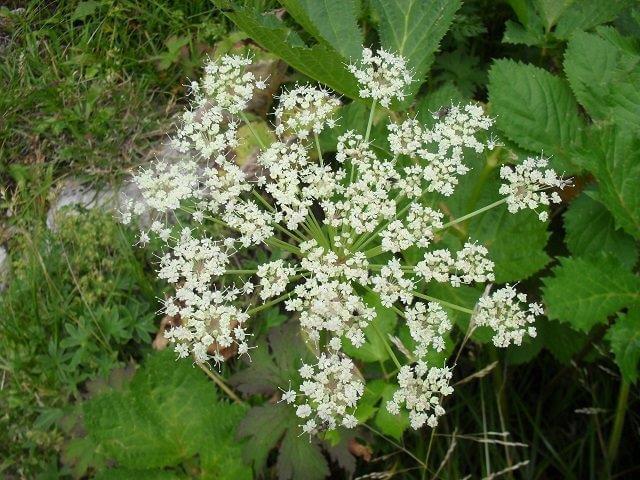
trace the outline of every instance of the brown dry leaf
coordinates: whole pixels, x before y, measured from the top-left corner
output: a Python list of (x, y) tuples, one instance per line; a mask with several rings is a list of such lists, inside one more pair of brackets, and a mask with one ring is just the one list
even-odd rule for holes
[(372, 452), (371, 448), (360, 443), (354, 438), (351, 438), (349, 441), (348, 448), (349, 452), (356, 457), (360, 458), (367, 462), (371, 461), (372, 456)]

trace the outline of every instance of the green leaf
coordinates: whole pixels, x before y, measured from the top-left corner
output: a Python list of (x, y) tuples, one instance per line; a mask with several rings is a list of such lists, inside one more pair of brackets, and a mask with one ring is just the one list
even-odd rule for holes
[(110, 469), (99, 472), (97, 474), (94, 478), (96, 480), (178, 480), (185, 477), (182, 477), (173, 472), (165, 471), (156, 469), (152, 470), (135, 470), (120, 468)]
[(588, 336), (583, 332), (574, 330), (568, 324), (541, 318), (536, 323), (536, 328), (544, 346), (558, 361), (564, 364), (568, 364), (574, 356), (584, 348), (588, 341)]
[(394, 392), (399, 388), (396, 385), (386, 384), (383, 389), (381, 395), (381, 401), (380, 406), (374, 420), (375, 425), (378, 427), (383, 434), (388, 435), (396, 439), (400, 439), (403, 433), (410, 424), (409, 416), (407, 411), (402, 409), (399, 414), (394, 415), (389, 412), (386, 407), (386, 403), (392, 399)]
[(640, 135), (620, 128), (608, 128), (600, 131), (595, 130), (591, 136), (591, 142), (584, 152), (584, 158), (587, 166), (599, 182), (599, 199), (609, 210), (613, 215), (616, 225), (635, 237), (640, 238), (640, 180)]
[(529, 210), (511, 214), (503, 204), (479, 216), (471, 222), (469, 229), (470, 240), (477, 241), (487, 247), (489, 251), (489, 256), (495, 263), (496, 282), (501, 283), (520, 280), (527, 278), (543, 268), (551, 260), (545, 251), (549, 235), (547, 231), (547, 223), (540, 221), (535, 213)]
[(389, 358), (389, 354), (385, 345), (388, 340), (388, 334), (392, 333), (397, 322), (397, 315), (392, 309), (384, 307), (380, 302), (378, 295), (370, 292), (365, 295), (364, 299), (367, 304), (375, 308), (376, 312), (376, 316), (368, 326), (364, 330), (366, 340), (364, 345), (359, 348), (354, 347), (347, 338), (343, 339), (343, 350), (351, 357), (367, 362), (383, 362)]
[(521, 44), (529, 46), (535, 46), (542, 45), (545, 40), (544, 32), (541, 23), (537, 24), (538, 28), (533, 28), (533, 26), (529, 26), (526, 28), (521, 25), (509, 20), (505, 24), (505, 29), (502, 41), (504, 43), (517, 44)]
[(330, 471), (326, 460), (316, 443), (305, 435), (300, 436), (300, 432), (290, 429), (285, 435), (279, 450), (277, 465), (279, 480), (294, 480), (299, 479), (320, 480), (324, 479), (329, 475)]
[(489, 71), (489, 96), (492, 113), (496, 118), (496, 124), (505, 136), (522, 148), (541, 154), (552, 155), (551, 164), (560, 171), (576, 171), (572, 151), (581, 144), (583, 123), (578, 114), (577, 105), (569, 87), (565, 81), (540, 68), (509, 60), (497, 60)]
[(381, 396), (386, 384), (383, 380), (378, 379), (367, 382), (364, 393), (358, 403), (356, 410), (355, 415), (359, 422), (364, 422), (373, 416), (378, 409), (376, 405), (380, 402)]
[[(241, 406), (227, 404), (218, 400), (214, 385), (208, 381), (205, 375), (186, 361), (176, 362), (173, 352), (166, 351), (152, 355), (129, 384), (121, 391), (109, 391), (84, 404), (83, 408), (86, 427), (90, 436), (106, 457), (115, 460), (122, 467), (133, 469), (152, 469), (176, 465), (191, 458), (205, 449), (228, 449), (230, 458), (237, 458), (240, 454), (239, 446), (232, 439), (234, 428), (245, 409)], [(239, 472), (247, 472), (247, 468), (238, 463), (233, 467)]]
[(414, 74), (414, 83), (410, 89), (409, 97), (413, 96), (425, 79), (426, 74), (433, 61), (440, 42), (452, 23), (455, 14), (461, 4), (459, 0), (371, 0), (371, 6), (374, 12), (380, 17), (379, 32), (382, 46), (391, 52), (402, 55), (407, 61)]
[(622, 48), (610, 41), (594, 34), (578, 33), (572, 37), (565, 53), (564, 67), (572, 89), (579, 101), (593, 118), (600, 120), (612, 120), (622, 125), (627, 123), (640, 128), (640, 92), (637, 87), (640, 80), (640, 55), (636, 52), (631, 52)]
[(567, 8), (574, 0), (534, 0), (534, 4), (544, 23), (545, 30), (549, 32)]
[(562, 258), (559, 265), (553, 269), (554, 276), (544, 279), (543, 296), (549, 318), (569, 323), (573, 328), (587, 332), (597, 323), (606, 324), (608, 316), (613, 314), (622, 308), (640, 302), (640, 278), (622, 269), (616, 260), (606, 256), (596, 261), (580, 258)]
[(624, 380), (631, 383), (635, 383), (638, 379), (638, 364), (640, 361), (640, 309), (632, 309), (626, 314), (619, 315), (616, 321), (609, 329), (607, 333), (607, 338), (611, 345), (611, 349), (615, 357), (615, 360), (622, 374)]
[(622, 231), (616, 229), (614, 218), (603, 204), (593, 199), (589, 192), (584, 192), (572, 202), (564, 215), (565, 240), (570, 252), (577, 256), (594, 256), (598, 257), (603, 254), (614, 256), (628, 269), (633, 268), (638, 258), (638, 251), (633, 237)]
[(570, 38), (573, 33), (582, 30), (588, 30), (598, 25), (609, 22), (614, 20), (629, 3), (629, 0), (581, 0), (574, 3), (562, 14), (557, 23), (554, 33), (557, 38), (564, 39)]
[(214, 2), (233, 23), (242, 30), (261, 46), (282, 58), (287, 63), (304, 74), (351, 98), (358, 98), (358, 89), (355, 77), (345, 69), (346, 59), (332, 48), (322, 44), (318, 44), (312, 47), (307, 47), (298, 35), (272, 14), (261, 14), (248, 8), (235, 6), (234, 2), (226, 0), (214, 0)]
[(347, 60), (356, 60), (361, 57), (363, 37), (357, 22), (359, 4), (358, 0), (278, 0), (293, 18), (309, 33), (319, 40), (325, 42)]
[(263, 406), (253, 407), (237, 428), (238, 437), (247, 439), (243, 455), (246, 462), (252, 464), (256, 472), (260, 472), (265, 466), (270, 451), (282, 441), (279, 451), (277, 463), (279, 478), (283, 479), (298, 478), (321, 479), (328, 475), (328, 466), (317, 442), (310, 439), (308, 435), (303, 435), (299, 426), (300, 420), (295, 414), (295, 410), (293, 406), (282, 403), (271, 404), (267, 403)]

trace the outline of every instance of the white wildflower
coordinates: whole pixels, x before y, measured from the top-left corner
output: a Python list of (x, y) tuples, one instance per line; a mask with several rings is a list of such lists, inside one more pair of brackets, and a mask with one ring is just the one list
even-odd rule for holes
[(519, 293), (511, 286), (507, 285), (491, 294), (480, 298), (474, 319), (476, 326), (487, 326), (494, 330), (493, 343), (499, 347), (506, 347), (511, 344), (520, 345), (525, 336), (536, 337), (536, 331), (534, 326), (535, 316), (542, 314), (542, 307), (536, 303), (531, 303), (527, 306), (527, 296), (523, 293)]
[(416, 343), (416, 346), (413, 353), (419, 358), (424, 357), (431, 347), (438, 352), (442, 351), (445, 347), (445, 341), (443, 335), (447, 333), (453, 327), (447, 315), (443, 308), (437, 302), (432, 302), (426, 305), (422, 302), (418, 302), (412, 307), (407, 309), (405, 312), (407, 323), (411, 336)]
[(291, 132), (303, 139), (308, 137), (310, 133), (319, 134), (325, 127), (332, 128), (337, 124), (335, 114), (340, 105), (340, 101), (324, 89), (308, 86), (297, 86), (291, 90), (286, 92), (279, 97), (280, 101), (274, 113), (276, 120), (276, 134), (281, 135), (287, 132)]
[[(536, 158), (528, 157), (521, 163), (513, 167), (506, 165), (500, 168), (500, 177), (506, 182), (501, 185), (499, 193), (506, 197), (509, 212), (513, 213), (527, 209), (535, 210), (539, 207), (560, 203), (561, 199), (557, 191), (549, 191), (554, 188), (562, 189), (571, 183), (559, 177), (553, 169), (548, 168), (548, 159), (541, 157)], [(548, 216), (546, 210), (539, 213), (540, 220), (546, 221)]]
[(259, 296), (264, 300), (278, 295), (285, 291), (289, 278), (295, 274), (295, 269), (291, 267), (286, 266), (282, 259), (260, 265), (257, 271), (257, 275), (260, 279), (260, 285), (262, 289)]
[(400, 101), (404, 100), (406, 87), (412, 83), (412, 75), (403, 57), (395, 55), (380, 48), (375, 54), (369, 48), (364, 48), (362, 59), (356, 64), (349, 65), (348, 69), (356, 78), (360, 87), (359, 94), (361, 98), (370, 98), (378, 102), (384, 107), (388, 107), (393, 99)]
[(398, 377), (399, 388), (394, 394), (391, 401), (387, 402), (386, 407), (391, 414), (398, 414), (403, 404), (409, 413), (411, 428), (420, 429), (425, 423), (433, 429), (437, 426), (439, 417), (444, 415), (445, 411), (441, 404), (441, 397), (450, 395), (454, 390), (449, 384), (452, 374), (448, 368), (429, 367), (425, 362), (420, 361), (413, 367), (406, 365), (401, 368)]

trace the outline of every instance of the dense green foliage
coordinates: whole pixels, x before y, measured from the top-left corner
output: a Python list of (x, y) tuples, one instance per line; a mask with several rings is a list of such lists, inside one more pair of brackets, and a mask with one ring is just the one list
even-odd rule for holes
[[(8, 289), (0, 294), (0, 411), (0, 474), (28, 479), (45, 472), (57, 477), (136, 478), (251, 478), (252, 474), (284, 479), (344, 478), (375, 473), (405, 478), (480, 478), (518, 465), (514, 478), (630, 478), (638, 474), (638, 377), (640, 370), (640, 277), (638, 263), (640, 212), (640, 8), (626, 0), (468, 0), (313, 0), (180, 2), (100, 0), (41, 5), (37, 1), (18, 14), (0, 6), (0, 48), (7, 59), (1, 67), (0, 174), (4, 180), (3, 207), (12, 213), (1, 230), (10, 247), (12, 271)], [(489, 247), (499, 283), (518, 282), (527, 294), (544, 302), (547, 317), (538, 323), (538, 336), (519, 349), (496, 350), (480, 328), (465, 345), (468, 317), (449, 310), (456, 326), (437, 362), (457, 360), (455, 396), (436, 434), (407, 431), (408, 419), (388, 413), (383, 404), (393, 395), (392, 375), (395, 367), (381, 336), (398, 335), (406, 346), (412, 341), (393, 310), (382, 307), (372, 295), (366, 300), (378, 310), (376, 325), (367, 328), (365, 346), (349, 352), (371, 376), (356, 416), (369, 424), (355, 432), (337, 431), (313, 441), (299, 434), (299, 419), (273, 396), (288, 385), (306, 348), (283, 310), (266, 309), (251, 327), (256, 337), (251, 363), (229, 362), (220, 374), (209, 372), (242, 405), (231, 404), (200, 370), (163, 352), (149, 355), (159, 288), (151, 281), (151, 264), (130, 247), (136, 240), (104, 213), (80, 211), (62, 215), (56, 231), (47, 231), (44, 224), (54, 184), (72, 171), (105, 183), (149, 156), (151, 142), (162, 138), (185, 79), (196, 75), (201, 58), (222, 40), (222, 50), (237, 42), (265, 49), (292, 67), (281, 82), (317, 80), (345, 96), (340, 129), (366, 127), (368, 108), (357, 101), (357, 82), (344, 66), (366, 45), (380, 45), (406, 56), (417, 80), (410, 96), (393, 110), (405, 110), (427, 124), (443, 104), (473, 99), (486, 104), (503, 145), (491, 154), (473, 159), (473, 170), (446, 204), (455, 217), (495, 201), (500, 164), (538, 154), (548, 155), (554, 168), (574, 178), (574, 187), (544, 223), (532, 213), (508, 214), (504, 205), (461, 224), (442, 241), (456, 247), (470, 237)], [(439, 287), (438, 297), (472, 309), (482, 292), (472, 287)], [(130, 381), (125, 364), (143, 364)], [(114, 372), (105, 386), (96, 380)], [(240, 30), (225, 37), (230, 23)]]

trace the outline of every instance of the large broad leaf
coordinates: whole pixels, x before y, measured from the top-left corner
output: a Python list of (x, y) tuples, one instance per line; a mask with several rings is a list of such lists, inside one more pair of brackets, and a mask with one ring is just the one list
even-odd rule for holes
[(318, 44), (312, 47), (306, 46), (300, 37), (272, 14), (262, 14), (246, 7), (240, 7), (228, 0), (214, 0), (215, 4), (222, 9), (223, 13), (258, 44), (277, 55), (294, 68), (314, 79), (351, 98), (358, 98), (358, 89), (355, 77), (346, 70), (345, 64), (347, 60), (334, 49), (324, 44)]
[(417, 91), (434, 59), (434, 55), (442, 38), (449, 28), (456, 12), (460, 6), (460, 0), (371, 0), (371, 6), (380, 19), (379, 30), (382, 46), (386, 49), (407, 59), (408, 65), (413, 71), (415, 81), (411, 89), (411, 97)]
[(361, 57), (363, 36), (357, 22), (359, 4), (358, 0), (278, 0), (293, 18), (309, 33), (319, 40), (326, 43), (348, 60), (356, 60)]
[(619, 367), (623, 377), (627, 382), (634, 383), (638, 380), (638, 364), (640, 361), (640, 309), (631, 309), (628, 314), (621, 314), (607, 332), (607, 337), (611, 345), (611, 349), (615, 357), (616, 362)]
[(640, 52), (624, 48), (610, 40), (596, 34), (578, 33), (572, 37), (565, 54), (564, 67), (572, 89), (579, 101), (593, 118), (600, 120), (612, 120), (622, 125), (628, 124), (636, 128), (640, 128), (640, 72)]
[(587, 168), (593, 173), (599, 183), (599, 198), (613, 215), (616, 225), (635, 237), (640, 239), (640, 135), (620, 128), (608, 128), (600, 131), (595, 130), (591, 136), (592, 140), (584, 152), (584, 156)]
[(600, 257), (602, 254), (614, 256), (628, 269), (633, 268), (638, 258), (636, 243), (633, 238), (622, 230), (616, 229), (614, 218), (604, 205), (590, 196), (598, 192), (584, 192), (572, 202), (564, 215), (564, 225), (566, 233), (565, 241), (571, 253), (578, 256)]
[(387, 409), (386, 405), (388, 401), (392, 400), (394, 392), (399, 388), (397, 385), (385, 384), (382, 389), (381, 394), (381, 400), (380, 405), (374, 420), (375, 425), (378, 427), (383, 434), (388, 435), (397, 439), (401, 438), (403, 433), (408, 427), (410, 423), (408, 412), (404, 409), (401, 409), (400, 413), (396, 415), (390, 413)]
[(560, 171), (576, 171), (572, 150), (581, 144), (583, 123), (579, 116), (576, 102), (567, 83), (562, 79), (542, 69), (510, 60), (498, 60), (493, 65), (489, 73), (489, 96), (492, 112), (496, 118), (496, 124), (506, 137), (521, 147), (539, 154), (552, 155), (551, 164)]
[(608, 317), (624, 307), (640, 303), (640, 278), (622, 269), (619, 263), (610, 257), (606, 257), (596, 260), (577, 258), (562, 258), (559, 265), (553, 269), (554, 276), (544, 278), (543, 298), (550, 318), (569, 323), (577, 330), (588, 331), (597, 323), (606, 324)]
[[(173, 352), (168, 351), (152, 355), (125, 389), (102, 394), (83, 405), (85, 424), (91, 438), (105, 457), (114, 460), (122, 467), (133, 469), (155, 469), (178, 464), (198, 454), (203, 458), (208, 450), (225, 450), (227, 454), (224, 460), (227, 470), (233, 469), (236, 478), (250, 478), (250, 470), (238, 462), (228, 461), (240, 456), (240, 448), (232, 437), (236, 426), (245, 411), (243, 407), (222, 402), (217, 399), (215, 387), (200, 370), (187, 361), (176, 362)], [(211, 469), (216, 467), (215, 459), (208, 459), (207, 465)], [(232, 478), (225, 475), (216, 478)]]
[(564, 39), (570, 38), (573, 33), (584, 30), (588, 30), (599, 25), (612, 21), (620, 14), (622, 10), (630, 4), (630, 0), (580, 0), (571, 4), (563, 13), (558, 20), (554, 33), (557, 38)]

